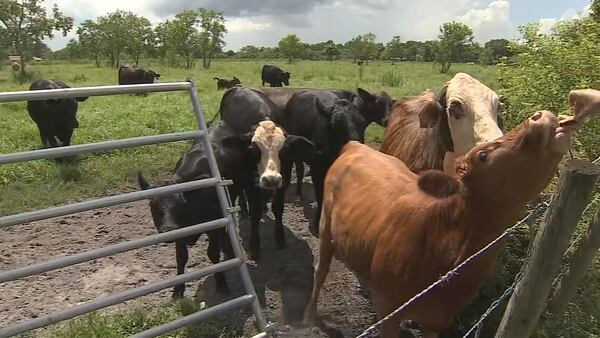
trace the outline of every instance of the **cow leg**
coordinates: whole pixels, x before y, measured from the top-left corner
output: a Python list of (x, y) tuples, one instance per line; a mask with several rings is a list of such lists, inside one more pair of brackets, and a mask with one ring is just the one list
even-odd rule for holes
[(63, 142), (63, 146), (70, 146), (71, 139), (73, 134), (73, 129), (72, 129), (68, 128), (70, 129), (64, 131), (63, 138), (62, 136), (61, 142)]
[(304, 172), (305, 168), (304, 163), (303, 161), (298, 161), (295, 163), (296, 169), (297, 181), (296, 192), (297, 200), (301, 203), (303, 199), (302, 188), (302, 184), (304, 177)]
[[(376, 292), (372, 292), (373, 296), (373, 304), (375, 308), (376, 316), (377, 320), (380, 320), (389, 314), (396, 309), (396, 305), (384, 296)], [(402, 319), (399, 315), (391, 318), (382, 324), (380, 330), (379, 334), (380, 338), (398, 338), (400, 334), (399, 326)]]
[[(179, 239), (176, 243), (176, 253), (177, 271), (177, 275), (181, 275), (185, 272), (185, 268), (188, 260), (188, 250), (185, 241)], [(185, 283), (175, 285), (172, 297), (174, 299), (179, 299), (183, 298), (185, 289)]]
[(50, 147), (50, 136), (48, 130), (44, 129), (46, 128), (41, 128), (38, 124), (38, 128), (40, 135), (41, 142), (43, 147), (46, 148)]
[(291, 173), (293, 162), (287, 160), (282, 162), (281, 172), (282, 176), (282, 187), (276, 190), (275, 193), (272, 204), (272, 210), (275, 217), (275, 230), (274, 228), (275, 245), (278, 250), (286, 247), (286, 242), (283, 223), (283, 216), (286, 192), (289, 186), (291, 179)]
[(318, 164), (315, 166), (311, 166), (311, 176), (315, 193), (315, 197), (317, 204), (317, 211), (313, 220), (312, 225), (309, 221), (309, 229), (313, 235), (314, 235), (318, 238), (319, 234), (319, 230), (317, 227), (320, 221), (320, 217), (322, 209), (324, 181), (326, 170), (323, 166)]
[[(224, 229), (218, 229), (207, 232), (209, 240), (209, 246), (208, 244), (207, 254), (212, 264), (218, 264), (220, 261), (221, 245), (221, 241), (224, 234)], [(225, 274), (222, 272), (215, 273), (216, 289), (217, 293), (228, 293), (228, 289)]]
[(317, 305), (320, 291), (327, 277), (334, 252), (332, 237), (328, 218), (322, 215), (321, 219), (323, 223), (319, 226), (321, 230), (319, 245), (320, 249), (317, 267), (315, 272), (313, 288), (311, 298), (305, 309), (304, 316), (304, 322), (309, 325), (312, 324), (322, 325), (317, 318)]
[(263, 214), (262, 209), (262, 194), (258, 187), (253, 184), (247, 184), (245, 189), (246, 195), (248, 202), (249, 207), (251, 224), (250, 245), (250, 258), (254, 260), (259, 260), (260, 256), (260, 245), (259, 224)]

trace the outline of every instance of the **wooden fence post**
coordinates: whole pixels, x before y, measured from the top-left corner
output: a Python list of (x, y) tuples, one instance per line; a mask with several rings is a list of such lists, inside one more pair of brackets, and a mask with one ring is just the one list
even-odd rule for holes
[(561, 259), (569, 243), (570, 238), (584, 209), (589, 202), (597, 178), (600, 173), (600, 168), (587, 161), (575, 160), (568, 160), (562, 171), (559, 185), (554, 194), (533, 242), (530, 257), (526, 263), (522, 279), (517, 283), (514, 293), (510, 299), (495, 338), (526, 338), (531, 335), (544, 308), (552, 283), (559, 268)]
[(600, 247), (600, 209), (598, 209), (593, 220), (590, 221), (587, 231), (583, 238), (579, 242), (577, 247), (569, 261), (567, 269), (558, 283), (548, 304), (548, 310), (555, 316), (561, 315), (575, 294), (578, 286), (585, 276)]

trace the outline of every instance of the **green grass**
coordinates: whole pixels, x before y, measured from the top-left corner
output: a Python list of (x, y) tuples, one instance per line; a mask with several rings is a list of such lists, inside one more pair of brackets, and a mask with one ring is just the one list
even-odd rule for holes
[[(4, 215), (57, 205), (135, 188), (134, 179), (136, 170), (142, 169), (155, 180), (168, 174), (181, 154), (188, 148), (187, 143), (176, 143), (95, 154), (84, 154), (74, 163), (64, 164), (43, 160), (13, 165), (0, 166), (0, 215)], [(314, 87), (355, 89), (359, 86), (371, 91), (385, 90), (395, 98), (418, 94), (426, 88), (438, 90), (453, 74), (440, 74), (432, 64), (422, 63), (371, 63), (364, 67), (363, 80), (359, 80), (359, 66), (346, 61), (328, 62), (305, 61), (289, 64), (279, 61), (215, 61), (211, 69), (206, 71), (198, 67), (192, 70), (169, 68), (151, 60), (141, 64), (162, 74), (161, 82), (180, 81), (192, 76), (196, 80), (199, 96), (206, 115), (212, 117), (217, 111), (223, 92), (217, 90), (213, 77), (230, 78), (237, 75), (245, 86), (259, 86), (262, 63), (274, 63), (291, 72), (291, 86), (296, 87)], [(126, 95), (103, 97), (93, 97), (80, 104), (78, 115), (81, 127), (75, 131), (72, 144), (81, 144), (147, 135), (189, 130), (197, 128), (187, 93), (156, 93), (145, 97)], [(0, 104), (0, 154), (38, 149), (40, 142), (37, 128), (27, 113), (25, 102)], [(117, 70), (110, 68), (97, 68), (91, 63), (53, 63), (28, 66), (28, 70), (43, 77), (62, 80), (73, 87), (116, 84)], [(453, 65), (452, 72), (468, 72), (493, 88), (498, 87), (493, 69), (474, 65)], [(0, 91), (28, 90), (29, 83), (19, 84), (13, 81), (11, 71), (5, 67), (0, 73)], [(367, 130), (367, 142), (378, 143), (383, 135), (383, 128), (373, 125)]]

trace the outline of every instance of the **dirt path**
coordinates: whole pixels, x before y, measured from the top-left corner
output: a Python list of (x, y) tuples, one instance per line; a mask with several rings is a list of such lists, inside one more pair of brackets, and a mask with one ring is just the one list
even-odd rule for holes
[[(0, 285), (0, 326), (43, 315), (99, 297), (175, 275), (174, 244), (160, 244), (144, 248)], [(273, 216), (269, 210), (261, 225), (262, 258), (257, 262), (250, 261), (250, 270), (260, 299), (269, 322), (277, 322), (277, 337), (328, 337), (317, 328), (299, 328), (297, 324), (301, 319), (303, 309), (310, 296), (314, 270), (313, 266), (318, 254), (318, 240), (309, 233), (307, 220), (314, 212), (314, 204), (307, 200), (303, 206), (287, 202), (284, 219), (288, 248), (275, 251), (273, 244)], [(0, 232), (0, 269), (4, 270), (57, 256), (71, 254), (155, 233), (146, 201), (142, 201), (116, 207), (102, 209), (13, 227)], [(341, 263), (334, 261), (319, 304), (322, 312), (345, 337), (354, 337), (375, 320), (369, 302), (355, 277)], [(214, 292), (214, 279), (210, 277), (201, 281), (187, 284), (186, 296), (191, 297), (195, 293), (209, 305), (224, 300)], [(243, 328), (246, 337), (254, 333), (252, 314), (246, 310), (240, 310), (219, 317), (223, 324)], [(210, 264), (206, 254), (207, 239), (203, 237), (190, 251), (189, 271)], [(242, 292), (243, 288), (235, 270), (226, 274), (232, 291), (229, 297), (234, 297)], [(170, 299), (171, 289), (142, 298), (141, 302), (149, 304)], [(241, 220), (240, 235), (246, 248), (249, 229), (248, 222)], [(128, 305), (123, 304), (107, 309), (113, 311), (126, 309)], [(313, 196), (310, 185), (305, 184), (305, 196)], [(290, 192), (296, 191), (292, 186)]]

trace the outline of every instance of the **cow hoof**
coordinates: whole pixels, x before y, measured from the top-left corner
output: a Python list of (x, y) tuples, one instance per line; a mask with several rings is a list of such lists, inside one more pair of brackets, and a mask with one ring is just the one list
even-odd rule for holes
[(183, 292), (173, 292), (172, 296), (172, 300), (178, 301), (177, 300), (183, 299)]

